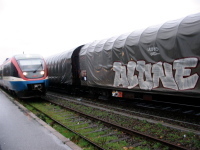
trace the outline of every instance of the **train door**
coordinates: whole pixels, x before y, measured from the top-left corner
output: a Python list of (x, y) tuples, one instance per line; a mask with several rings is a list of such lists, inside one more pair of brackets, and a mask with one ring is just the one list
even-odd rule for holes
[(80, 70), (79, 57), (79, 53), (81, 49), (83, 46), (84, 45), (77, 47), (73, 52), (71, 57), (72, 69), (72, 85), (76, 86), (80, 86), (81, 85), (80, 74)]

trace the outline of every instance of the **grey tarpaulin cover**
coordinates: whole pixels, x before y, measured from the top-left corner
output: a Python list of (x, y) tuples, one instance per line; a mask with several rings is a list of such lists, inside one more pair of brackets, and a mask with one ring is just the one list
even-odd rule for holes
[(200, 90), (199, 77), (200, 70), (199, 66), (200, 46), (200, 13), (191, 15), (181, 19), (170, 21), (160, 25), (149, 27), (143, 30), (136, 31), (107, 39), (86, 44), (80, 51), (80, 70), (86, 70), (87, 74), (87, 81), (82, 81), (82, 84), (93, 86), (98, 86), (120, 88), (124, 90), (133, 91), (135, 90), (140, 91), (157, 92), (155, 91), (173, 93), (195, 94), (195, 93), (199, 94)]
[(69, 85), (72, 84), (72, 77), (71, 79), (72, 74), (71, 69), (72, 69), (71, 64), (71, 56), (73, 52), (74, 49), (71, 49), (71, 50), (60, 53), (56, 55), (51, 56), (46, 59), (46, 63), (47, 63), (49, 77), (50, 83), (51, 85), (56, 84), (65, 84)]
[[(134, 31), (130, 33), (124, 34), (107, 39), (86, 44), (82, 47), (79, 54), (80, 58), (80, 76), (82, 85), (89, 86), (115, 89), (128, 91), (147, 92), (162, 92), (172, 94), (179, 93), (189, 95), (199, 95), (200, 91), (199, 77), (200, 71), (199, 65), (200, 47), (200, 13), (197, 13), (178, 20), (169, 21), (161, 25), (149, 27), (143, 30)], [(69, 69), (71, 68), (69, 61), (73, 50), (62, 53), (48, 59), (47, 59), (49, 66), (55, 70), (53, 74), (53, 80), (58, 80), (63, 83), (71, 83), (71, 74)], [(81, 77), (86, 76), (86, 79)], [(56, 62), (61, 62), (57, 64)]]

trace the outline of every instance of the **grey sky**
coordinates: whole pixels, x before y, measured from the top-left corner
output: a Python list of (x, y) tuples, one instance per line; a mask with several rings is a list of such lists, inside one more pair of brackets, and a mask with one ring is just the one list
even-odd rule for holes
[(200, 0), (167, 0), (163, 1), (159, 0), (122, 0), (124, 1), (109, 0), (57, 0), (0, 0), (0, 65), (7, 57), (24, 52), (27, 53), (35, 53), (40, 54), (45, 57), (60, 52), (65, 51), (86, 43), (107, 38), (140, 29), (166, 22), (167, 21), (181, 18), (191, 14), (198, 13), (200, 9)]

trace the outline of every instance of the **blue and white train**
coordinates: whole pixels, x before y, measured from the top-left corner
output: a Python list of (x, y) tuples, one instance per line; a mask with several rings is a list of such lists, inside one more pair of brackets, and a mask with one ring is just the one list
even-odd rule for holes
[(5, 89), (12, 93), (16, 94), (18, 97), (23, 98), (39, 97), (45, 95), (48, 87), (48, 76), (46, 64), (42, 56), (35, 54), (19, 54), (21, 55), (16, 55), (8, 59), (7, 58), (1, 66), (0, 64), (0, 86)]

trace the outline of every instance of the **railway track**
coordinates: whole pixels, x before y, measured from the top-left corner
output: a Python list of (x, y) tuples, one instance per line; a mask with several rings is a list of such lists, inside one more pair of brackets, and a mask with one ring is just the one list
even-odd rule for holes
[[(128, 114), (128, 110), (131, 114), (133, 113), (137, 113), (135, 114), (140, 115), (152, 118), (152, 117), (157, 120), (164, 119), (164, 121), (171, 123), (175, 122), (175, 124), (179, 124), (179, 125), (184, 127), (188, 127), (188, 125), (193, 129), (200, 130), (199, 125), (200, 127), (200, 118), (199, 120), (200, 112), (200, 106), (198, 105), (186, 104), (182, 104), (171, 102), (169, 102), (173, 100), (164, 101), (160, 101), (156, 100), (147, 101), (140, 99), (129, 100), (127, 99), (112, 98), (110, 99), (106, 98), (106, 101), (104, 98), (100, 100), (97, 101), (97, 98), (92, 98), (95, 96), (89, 94), (83, 93), (85, 94), (80, 94), (79, 97), (84, 97), (81, 99), (85, 101), (83, 102), (91, 103), (91, 101), (95, 101), (96, 105), (100, 105), (104, 103), (103, 107), (107, 107), (108, 103), (110, 105), (115, 105), (113, 106), (119, 110), (120, 107), (122, 111), (126, 111)], [(66, 94), (66, 92), (61, 89), (59, 89), (51, 88), (51, 92), (56, 92), (53, 94), (65, 94), (66, 96), (69, 96), (69, 92), (67, 95)], [(91, 100), (86, 100), (89, 99)]]
[[(131, 149), (135, 147), (146, 147), (151, 145), (153, 144), (147, 144), (146, 139), (142, 139), (142, 138), (137, 136), (133, 137), (132, 136), (125, 133), (117, 130), (111, 126), (108, 122), (107, 124), (103, 124), (99, 122), (94, 122), (94, 118), (88, 118), (88, 116), (81, 116), (84, 114), (79, 115), (69, 112), (64, 111), (54, 105), (51, 105), (52, 108), (48, 108), (49, 110), (53, 110), (55, 115), (57, 111), (59, 116), (60, 115), (64, 113), (65, 120), (73, 124), (68, 125), (64, 125), (66, 124), (61, 122), (63, 121), (58, 121), (55, 116), (50, 116), (48, 112), (41, 111), (38, 107), (33, 104), (29, 104), (35, 109), (41, 113), (44, 114), (54, 121), (53, 125), (54, 124), (56, 123), (75, 133), (82, 138), (89, 142), (94, 146), (94, 149), (106, 150), (107, 149)], [(120, 143), (127, 143), (130, 145), (121, 147), (118, 146), (122, 144)], [(95, 137), (91, 137), (92, 133), (93, 135), (95, 132), (96, 138), (98, 135), (99, 140), (95, 140)], [(41, 114), (38, 116), (42, 116)]]
[[(200, 138), (198, 134), (194, 134), (193, 131), (185, 131), (181, 129), (177, 130), (178, 129), (163, 128), (163, 125), (159, 123), (154, 124), (152, 127), (147, 120), (131, 117), (129, 115), (124, 117), (124, 114), (118, 111), (113, 111), (110, 109), (104, 108), (104, 105), (100, 106), (92, 106), (92, 104), (86, 104), (83, 98), (76, 98), (64, 96), (57, 94), (48, 92), (47, 96), (45, 97), (45, 101), (42, 105), (39, 101), (33, 102), (29, 101), (32, 106), (33, 107), (47, 116), (53, 120), (53, 123), (59, 124), (71, 131), (75, 133), (80, 137), (83, 138), (93, 145), (97, 149), (132, 149), (137, 148), (146, 149), (168, 149), (172, 150), (185, 149), (198, 150), (200, 147)], [(164, 131), (169, 135), (168, 137), (162, 133), (160, 134), (159, 129)], [(45, 112), (40, 109), (46, 107), (49, 112)], [(178, 135), (177, 139), (172, 139), (172, 135)], [(90, 108), (85, 112), (82, 111), (87, 107)], [(59, 119), (60, 117), (64, 117), (64, 122)], [(154, 132), (150, 129), (153, 128), (158, 131)], [(106, 114), (101, 114), (98, 112), (106, 112)], [(70, 112), (66, 114), (66, 113), (70, 108)], [(148, 132), (147, 130), (151, 130), (153, 132)], [(84, 132), (80, 131), (84, 129)], [(139, 123), (143, 122), (143, 124)]]
[[(198, 119), (200, 115), (200, 106), (191, 105), (187, 104), (183, 104), (168, 102), (159, 101), (153, 100), (149, 102), (147, 101), (143, 101), (139, 100), (141, 101), (131, 102), (132, 106), (141, 107), (151, 110), (155, 110), (167, 112), (176, 113), (180, 115), (184, 115), (191, 119), (189, 119), (189, 121), (194, 122), (193, 120), (194, 120), (200, 124), (200, 120)], [(192, 116), (192, 120), (191, 118)]]
[[(72, 109), (71, 108), (69, 112), (67, 111), (66, 113), (66, 107), (62, 106), (62, 108), (57, 106), (61, 106), (60, 104), (56, 103), (52, 104), (53, 103), (50, 99), (51, 104), (50, 103), (46, 103), (41, 107), (43, 107), (47, 106), (47, 110), (50, 110), (48, 111), (41, 111), (39, 105), (33, 103), (29, 103), (29, 106), (30, 105), (53, 120), (56, 123), (62, 126), (75, 133), (89, 142), (96, 148), (94, 149), (127, 149), (131, 149), (136, 147), (145, 148), (149, 147), (150, 148), (156, 145), (160, 148), (167, 149), (186, 149), (186, 148), (172, 144), (162, 140), (154, 138), (154, 137), (139, 133), (132, 130), (121, 127), (117, 125), (104, 120), (101, 120), (90, 115), (84, 114)], [(65, 119), (63, 120), (67, 121), (63, 123), (61, 120), (57, 119), (56, 114), (58, 115), (62, 115)], [(53, 110), (54, 116), (50, 115)], [(70, 124), (66, 125), (66, 122), (70, 122)], [(96, 137), (100, 138), (97, 141)], [(119, 145), (124, 145), (120, 148)], [(95, 132), (95, 138), (94, 136), (93, 138), (94, 134)], [(127, 145), (125, 145), (121, 144), (123, 143)], [(154, 144), (151, 143), (153, 142)]]
[[(109, 111), (113, 110), (113, 112), (117, 113), (121, 112), (124, 115), (132, 115), (137, 116), (136, 119), (144, 120), (148, 120), (150, 122), (163, 124), (164, 126), (168, 126), (188, 132), (195, 132), (195, 133), (200, 135), (200, 121), (199, 117), (194, 116), (194, 118), (190, 116), (184, 115), (184, 118), (182, 113), (175, 113), (174, 111), (170, 111), (165, 109), (164, 108), (168, 107), (166, 106), (161, 107), (164, 109), (154, 110), (153, 107), (150, 109), (143, 105), (139, 107), (133, 107), (136, 105), (132, 105), (128, 104), (129, 107), (120, 107), (124, 104), (118, 103), (113, 106), (111, 102), (110, 104), (109, 101), (103, 102), (105, 101), (99, 101), (92, 99), (83, 98), (70, 96), (57, 93), (53, 93), (49, 92), (47, 96), (53, 96), (57, 98), (65, 99), (65, 98), (70, 101), (78, 103), (84, 105), (94, 107), (100, 109)], [(122, 103), (127, 103), (126, 101)]]
[[(81, 99), (72, 100), (69, 98), (64, 98), (60, 96), (57, 95), (57, 96), (51, 93), (52, 94), (47, 94), (47, 96), (45, 99), (52, 103), (56, 104), (71, 110), (74, 111), (80, 115), (85, 117), (86, 118), (90, 118), (91, 120), (95, 120), (95, 122), (97, 122), (101, 121), (106, 127), (111, 126), (116, 129), (121, 131), (127, 135), (125, 136), (129, 135), (130, 137), (134, 135), (137, 135), (145, 137), (145, 139), (149, 139), (159, 143), (161, 143), (170, 147), (174, 149), (196, 149), (194, 145), (193, 146), (194, 143), (187, 144), (182, 141), (184, 143), (178, 143), (165, 137), (166, 135), (161, 136), (160, 134), (156, 136), (151, 133), (147, 134), (147, 132), (141, 132), (142, 128), (145, 129), (143, 127), (139, 130), (135, 129), (137, 128), (132, 128), (136, 125), (135, 124), (131, 126), (127, 124), (126, 126), (126, 123), (128, 123), (124, 121), (127, 119), (122, 120), (114, 121), (109, 118), (96, 115), (94, 115), (99, 113), (94, 109), (100, 109), (93, 106), (86, 106), (91, 108), (92, 110), (89, 111), (89, 115), (88, 113), (83, 113), (83, 111), (76, 108), (80, 108), (87, 109), (82, 107), (84, 106), (85, 107)], [(192, 133), (192, 130), (182, 131), (184, 130), (183, 128), (178, 131), (176, 131), (177, 129), (172, 128), (174, 129), (168, 129), (164, 132), (171, 132), (174, 134), (176, 134), (176, 132), (180, 132), (178, 133), (177, 134), (183, 134), (179, 137), (179, 141), (182, 135), (183, 140), (186, 136), (187, 138), (191, 135), (188, 134), (190, 134), (198, 140), (199, 136)], [(111, 114), (107, 114), (111, 116), (114, 114), (111, 110), (105, 110), (107, 109), (103, 108), (99, 110), (102, 111), (106, 111), (110, 113)], [(119, 116), (122, 116), (122, 114), (118, 114), (118, 117), (117, 116), (113, 116), (116, 120), (116, 118), (120, 118)], [(72, 106), (74, 102), (75, 100), (76, 102), (74, 103), (78, 103), (78, 105), (76, 106)], [(161, 124), (157, 123), (155, 123), (159, 126), (163, 126)], [(139, 120), (142, 122), (146, 122), (146, 120)], [(131, 148), (131, 144), (126, 146)], [(196, 147), (198, 147), (198, 143), (196, 143)], [(189, 145), (193, 145), (192, 147), (189, 147)], [(139, 119), (137, 118), (133, 118), (137, 120)], [(125, 137), (129, 140), (130, 138)], [(122, 122), (122, 123), (119, 122), (123, 121)]]

